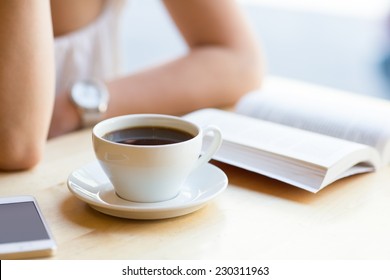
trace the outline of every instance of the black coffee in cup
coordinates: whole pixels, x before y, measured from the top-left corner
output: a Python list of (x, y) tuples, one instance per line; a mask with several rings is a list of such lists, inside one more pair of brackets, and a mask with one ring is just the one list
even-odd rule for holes
[(135, 127), (127, 128), (110, 132), (104, 135), (103, 138), (110, 141), (122, 144), (135, 145), (142, 145), (146, 146), (155, 145), (164, 145), (177, 143), (185, 141), (192, 139), (195, 136), (185, 131), (167, 127), (149, 126), (143, 126), (141, 127)]

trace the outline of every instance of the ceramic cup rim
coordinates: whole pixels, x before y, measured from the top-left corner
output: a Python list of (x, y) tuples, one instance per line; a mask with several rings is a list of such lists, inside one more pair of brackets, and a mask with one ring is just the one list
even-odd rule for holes
[[(188, 142), (193, 141), (200, 136), (201, 132), (201, 128), (196, 124), (180, 117), (170, 115), (162, 114), (128, 114), (130, 115), (125, 115), (109, 118), (99, 122), (93, 127), (92, 132), (93, 136), (101, 141), (106, 143), (112, 145), (120, 147), (129, 147), (143, 149), (149, 149), (181, 145)], [(178, 142), (177, 143), (158, 145), (138, 145), (118, 143), (104, 138), (104, 135), (117, 130), (140, 126), (146, 126), (145, 124), (141, 125), (133, 125), (125, 124), (127, 121), (133, 119), (138, 119), (142, 121), (148, 120), (151, 126), (164, 127), (168, 127), (177, 129), (185, 131), (191, 134), (193, 137), (187, 140)], [(154, 123), (153, 120), (161, 121), (162, 120), (169, 121), (171, 125), (157, 124)], [(117, 125), (116, 128), (112, 128), (113, 125)], [(122, 122), (122, 126), (117, 124)], [(173, 125), (175, 124), (182, 124), (180, 125)]]

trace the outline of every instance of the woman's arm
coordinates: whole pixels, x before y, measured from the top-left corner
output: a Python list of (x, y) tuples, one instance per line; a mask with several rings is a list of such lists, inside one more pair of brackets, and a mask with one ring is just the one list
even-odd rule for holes
[(53, 39), (49, 0), (39, 0), (23, 1), (5, 0), (0, 2), (0, 132), (0, 170), (15, 170), (29, 168), (35, 165), (41, 157), (46, 140), (53, 106), (55, 77), (54, 72)]
[[(228, 106), (233, 104), (244, 94), (260, 85), (262, 76), (262, 62), (258, 45), (245, 20), (234, 0), (164, 0), (167, 8), (189, 46), (189, 53), (170, 62), (106, 83), (110, 92), (110, 103), (105, 118), (123, 114), (154, 112), (152, 113), (182, 114), (199, 108), (210, 107)], [(50, 136), (55, 136), (80, 127), (77, 113), (66, 94), (57, 97), (53, 122)], [(67, 122), (60, 123), (65, 114)]]
[(259, 48), (234, 0), (165, 0), (165, 5), (189, 46), (190, 50), (187, 55), (171, 62), (139, 73), (129, 77), (109, 83), (109, 87), (112, 98), (107, 116), (110, 116), (132, 112), (151, 112), (175, 114), (185, 113), (199, 108), (232, 105), (244, 94), (248, 91), (260, 85), (262, 74), (262, 69)]

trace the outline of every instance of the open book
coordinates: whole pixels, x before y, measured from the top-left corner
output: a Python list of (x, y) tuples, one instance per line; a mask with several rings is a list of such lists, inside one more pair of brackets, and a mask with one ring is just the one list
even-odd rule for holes
[(233, 112), (214, 109), (203, 109), (189, 114), (184, 117), (201, 125), (207, 125), (214, 124), (221, 129), (223, 136), (223, 144), (214, 157), (214, 159), (274, 178), (304, 189), (314, 193), (338, 179), (354, 174), (373, 171), (390, 162), (390, 102), (364, 96), (318, 89), (313, 92), (252, 92), (243, 97)]

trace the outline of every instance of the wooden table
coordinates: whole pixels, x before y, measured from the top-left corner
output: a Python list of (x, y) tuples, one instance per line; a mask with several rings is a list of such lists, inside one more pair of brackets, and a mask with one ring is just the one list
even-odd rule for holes
[[(13, 173), (0, 173), (0, 196), (29, 194), (35, 196), (58, 244), (58, 250), (52, 258), (57, 259), (317, 259), (390, 259), (390, 167), (386, 167), (374, 173), (354, 176), (337, 182), (314, 194), (260, 175), (227, 165), (215, 162), (229, 177), (229, 185), (225, 192), (200, 210), (185, 216), (163, 220), (143, 221), (125, 219), (108, 216), (94, 210), (71, 194), (66, 183), (68, 175), (75, 169), (95, 159), (91, 144), (91, 130), (85, 130), (51, 140), (47, 144), (44, 160), (33, 170)], [(272, 80), (270, 84), (279, 85), (289, 83), (282, 80)]]

